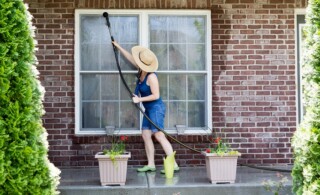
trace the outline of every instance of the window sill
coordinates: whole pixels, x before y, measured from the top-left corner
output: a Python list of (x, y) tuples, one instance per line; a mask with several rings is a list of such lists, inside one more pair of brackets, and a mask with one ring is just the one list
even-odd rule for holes
[[(74, 135), (78, 137), (85, 136), (103, 136), (107, 135), (105, 130), (100, 130), (98, 131), (83, 131), (79, 132), (79, 131)], [(185, 130), (184, 133), (180, 134), (179, 135), (203, 135), (210, 134), (211, 132), (210, 130), (198, 129), (195, 129), (191, 130)], [(116, 130), (114, 134), (115, 135), (141, 135), (142, 130), (121, 130), (119, 133), (119, 130)], [(178, 135), (178, 133), (177, 130), (167, 130), (166, 132), (171, 135)]]

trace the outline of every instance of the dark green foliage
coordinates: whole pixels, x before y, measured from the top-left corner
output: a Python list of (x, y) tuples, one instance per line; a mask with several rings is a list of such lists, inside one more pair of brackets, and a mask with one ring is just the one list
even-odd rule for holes
[(299, 128), (295, 133), (292, 142), (292, 144), (294, 151), (295, 162), (292, 174), (293, 178), (293, 189), (294, 193), (299, 195), (302, 194), (307, 195), (316, 194), (320, 194), (320, 0), (309, 0), (306, 18), (306, 45), (302, 71), (303, 77), (303, 92), (305, 103), (306, 113)]
[(47, 155), (47, 137), (46, 130), (43, 128), (41, 118), (44, 112), (43, 109), (42, 100), (44, 91), (38, 80), (35, 65), (37, 61), (35, 55), (35, 46), (33, 36), (33, 32), (30, 20), (30, 16), (22, 0), (0, 0), (0, 194), (19, 194), (23, 195), (30, 194), (34, 195), (39, 194), (55, 194), (59, 177), (59, 170), (54, 167), (49, 161)]

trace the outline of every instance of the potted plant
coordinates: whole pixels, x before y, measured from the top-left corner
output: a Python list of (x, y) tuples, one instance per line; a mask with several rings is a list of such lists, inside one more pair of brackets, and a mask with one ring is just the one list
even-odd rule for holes
[(112, 141), (111, 148), (103, 150), (103, 152), (98, 152), (95, 156), (98, 160), (99, 164), (99, 168), (100, 178), (101, 185), (125, 185), (127, 174), (127, 166), (128, 160), (131, 156), (131, 153), (125, 151), (125, 141), (127, 141), (128, 137), (126, 136), (112, 136)]
[(207, 176), (211, 183), (235, 183), (237, 166), (237, 160), (238, 158), (241, 154), (237, 151), (232, 150), (227, 143), (223, 141), (222, 137), (217, 137), (213, 136), (208, 140), (212, 143), (209, 145), (214, 145), (214, 147), (210, 147), (205, 150), (207, 151), (202, 152), (205, 156), (206, 168), (207, 172)]

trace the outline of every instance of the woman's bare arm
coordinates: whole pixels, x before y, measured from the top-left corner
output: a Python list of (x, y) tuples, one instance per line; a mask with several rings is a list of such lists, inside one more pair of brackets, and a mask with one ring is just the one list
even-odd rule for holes
[(115, 47), (121, 52), (128, 61), (138, 69), (139, 69), (139, 68), (135, 62), (133, 56), (130, 54), (132, 53), (130, 53), (119, 45), (116, 41), (114, 41), (112, 42)]

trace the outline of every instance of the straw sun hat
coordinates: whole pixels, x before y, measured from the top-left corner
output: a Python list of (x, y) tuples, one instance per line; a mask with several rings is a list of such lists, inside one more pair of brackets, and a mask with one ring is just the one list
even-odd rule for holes
[(134, 46), (131, 51), (132, 51), (132, 55), (136, 63), (140, 68), (141, 69), (146, 72), (155, 72), (158, 68), (158, 61), (156, 55), (149, 49), (145, 47), (139, 46)]

